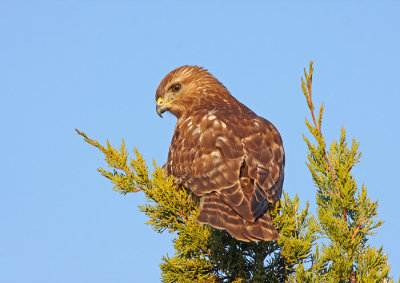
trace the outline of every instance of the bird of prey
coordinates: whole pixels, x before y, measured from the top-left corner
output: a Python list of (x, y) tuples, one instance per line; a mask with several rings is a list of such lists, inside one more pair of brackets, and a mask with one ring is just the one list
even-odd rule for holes
[(215, 228), (225, 230), (236, 239), (243, 241), (268, 241), (277, 240), (279, 236), (271, 220), (268, 207), (278, 201), (281, 195), (284, 176), (285, 155), (281, 137), (278, 131), (270, 122), (256, 114), (232, 96), (226, 87), (204, 68), (186, 65), (171, 71), (161, 82), (156, 92), (157, 112), (161, 117), (163, 112), (168, 111), (178, 117), (168, 155), (168, 160), (164, 167), (167, 175), (173, 174), (175, 183), (190, 189), (192, 193), (200, 197), (198, 222), (210, 225)]

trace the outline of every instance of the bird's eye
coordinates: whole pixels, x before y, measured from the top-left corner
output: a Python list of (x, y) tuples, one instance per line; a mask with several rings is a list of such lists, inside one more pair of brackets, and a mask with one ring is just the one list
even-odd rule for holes
[(180, 90), (181, 86), (180, 84), (175, 84), (177, 85), (173, 85), (172, 88), (172, 92), (178, 92)]

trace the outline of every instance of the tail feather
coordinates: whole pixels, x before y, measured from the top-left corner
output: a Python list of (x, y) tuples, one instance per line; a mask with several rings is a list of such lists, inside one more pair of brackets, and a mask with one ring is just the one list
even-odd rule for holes
[(217, 229), (225, 230), (236, 239), (247, 242), (252, 241), (258, 241), (262, 240), (267, 241), (277, 240), (279, 236), (272, 222), (269, 212), (265, 212), (261, 217), (257, 218), (254, 222), (250, 222), (244, 219), (238, 214), (217, 195), (214, 193), (204, 196), (200, 204), (200, 212), (197, 218), (198, 222), (205, 224), (208, 224)]
[(270, 214), (267, 210), (263, 215), (256, 219), (256, 221), (252, 223), (247, 221), (246, 225), (244, 226), (245, 228), (251, 236), (260, 240), (270, 241), (277, 240), (279, 239), (279, 235), (274, 226), (273, 225)]

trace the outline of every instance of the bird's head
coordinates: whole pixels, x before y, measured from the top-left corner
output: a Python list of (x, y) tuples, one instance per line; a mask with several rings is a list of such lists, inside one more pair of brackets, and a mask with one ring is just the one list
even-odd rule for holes
[(221, 92), (221, 88), (226, 89), (219, 81), (204, 68), (196, 66), (190, 66), (184, 65), (172, 71), (168, 74), (165, 77), (161, 82), (156, 92), (156, 100), (157, 104), (156, 109), (159, 116), (162, 117), (162, 113), (168, 111), (175, 115), (178, 118), (182, 116), (185, 112), (189, 110), (198, 99), (205, 94), (212, 92), (216, 93)]

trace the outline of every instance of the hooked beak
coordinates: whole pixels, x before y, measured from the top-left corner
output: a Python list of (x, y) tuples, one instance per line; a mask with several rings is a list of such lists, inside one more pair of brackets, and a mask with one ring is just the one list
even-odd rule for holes
[(156, 108), (156, 110), (158, 114), (161, 118), (163, 118), (162, 113), (163, 113), (167, 110), (165, 106), (166, 105), (157, 105)]
[(162, 119), (162, 113), (163, 113), (168, 110), (167, 106), (164, 104), (162, 98), (159, 98), (157, 101), (157, 103), (156, 110), (158, 114)]

